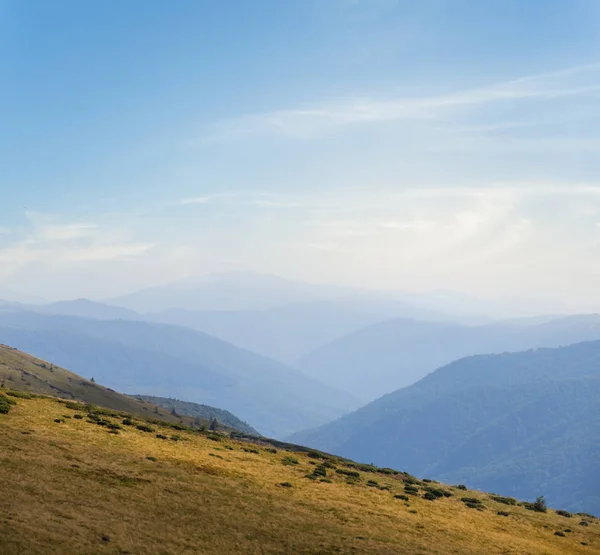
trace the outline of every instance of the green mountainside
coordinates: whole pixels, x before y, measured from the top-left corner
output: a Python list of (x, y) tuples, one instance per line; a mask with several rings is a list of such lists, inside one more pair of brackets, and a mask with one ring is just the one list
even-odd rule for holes
[(175, 411), (177, 415), (182, 415), (211, 421), (215, 419), (222, 425), (238, 430), (244, 433), (260, 437), (260, 433), (228, 411), (202, 404), (187, 402), (176, 399), (144, 395), (132, 395), (134, 398), (145, 401), (164, 408), (170, 411)]
[(586, 342), (562, 348), (470, 357), (456, 361), (436, 371), (412, 386), (393, 392), (321, 428), (292, 436), (290, 440), (361, 461), (405, 469), (415, 475), (466, 483), (470, 486), (527, 499), (546, 494), (550, 503), (569, 509), (600, 513), (600, 482), (595, 477), (600, 460), (600, 342)]

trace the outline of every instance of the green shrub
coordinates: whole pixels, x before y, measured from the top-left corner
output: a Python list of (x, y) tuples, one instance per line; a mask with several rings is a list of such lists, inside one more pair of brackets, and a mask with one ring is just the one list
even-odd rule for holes
[(284, 456), (281, 461), (283, 465), (287, 465), (289, 466), (294, 465), (298, 465), (299, 463), (298, 459), (294, 457), (290, 456)]
[(156, 438), (164, 440), (166, 440), (169, 438), (166, 435), (162, 434), (158, 433), (160, 434), (156, 434)]
[(440, 488), (431, 487), (427, 487), (429, 488), (426, 488), (427, 493), (429, 493), (433, 495), (438, 498), (445, 497), (451, 497), (453, 494), (449, 492)]
[(313, 474), (316, 476), (325, 477), (327, 476), (327, 472), (326, 468), (322, 465), (318, 465), (313, 471)]
[(55, 421), (53, 422), (58, 423), (63, 423), (66, 421), (62, 418), (57, 418), (53, 420)]
[(572, 514), (569, 512), (565, 510), (558, 510), (557, 509), (556, 514), (567, 518), (572, 518)]
[(360, 478), (360, 474), (358, 471), (354, 471), (340, 468), (341, 469), (336, 469), (336, 473), (348, 476), (349, 477), (356, 478)]
[(154, 432), (154, 429), (151, 427), (147, 425), (141, 424), (142, 425), (137, 425), (136, 428), (141, 431), (149, 433)]
[(254, 448), (245, 448), (245, 447), (241, 449), (245, 452), (256, 454), (260, 454), (259, 450)]
[(460, 499), (467, 507), (482, 510), (485, 508), (480, 499), (469, 497), (464, 497)]
[(118, 435), (120, 432), (119, 431), (114, 429), (110, 429), (108, 433), (115, 435)]
[(404, 501), (409, 501), (409, 497), (407, 495), (401, 494), (397, 494), (393, 496), (395, 497), (394, 498), (403, 500)]
[(517, 504), (517, 500), (511, 497), (504, 497), (495, 495), (491, 495), (490, 498), (494, 501), (507, 505), (516, 506)]
[(321, 478), (319, 481), (319, 482), (324, 483), (333, 483), (332, 480), (331, 480), (327, 478)]
[(467, 488), (466, 485), (462, 484), (460, 484), (455, 486), (457, 490), (458, 489), (461, 490), (465, 490), (466, 492)]
[(424, 499), (432, 501), (438, 499), (438, 496), (434, 495), (432, 492), (428, 491), (427, 490), (423, 496)]
[(156, 457), (152, 456), (147, 456), (146, 459), (150, 461), (155, 462), (158, 460)]
[(7, 392), (6, 390), (6, 395), (16, 398), (27, 399), (32, 399), (38, 396), (35, 395), (27, 392), (25, 392), (14, 390), (8, 390)]
[(126, 418), (122, 420), (122, 424), (128, 426), (134, 426), (135, 424), (135, 422), (133, 420), (129, 418)]
[(579, 525), (584, 526), (589, 526), (589, 523), (587, 521), (583, 521), (583, 520), (579, 522)]
[(16, 403), (3, 395), (0, 394), (0, 414), (8, 414), (10, 410), (12, 405)]
[(499, 511), (498, 510), (497, 515), (507, 517), (511, 514), (505, 511)]
[(418, 495), (419, 491), (420, 490), (416, 487), (410, 485), (406, 485), (404, 489), (405, 493), (411, 495)]
[(83, 417), (81, 414), (77, 414), (73, 415), (73, 418), (76, 419), (80, 420), (84, 418)]
[(282, 487), (288, 488), (292, 488), (294, 486), (289, 482), (283, 482), (279, 484)]
[(269, 453), (276, 454), (277, 454), (277, 450), (273, 448), (266, 448), (263, 450)]
[(554, 534), (554, 535), (562, 537), (565, 537), (565, 534), (561, 531), (556, 531)]
[(123, 430), (123, 428), (121, 425), (114, 423), (108, 423), (107, 426), (109, 429), (114, 430)]
[(539, 496), (533, 504), (533, 510), (537, 512), (547, 512), (547, 507), (546, 502), (544, 496)]
[(378, 482), (375, 480), (369, 480), (368, 479), (367, 486), (372, 487), (378, 486)]

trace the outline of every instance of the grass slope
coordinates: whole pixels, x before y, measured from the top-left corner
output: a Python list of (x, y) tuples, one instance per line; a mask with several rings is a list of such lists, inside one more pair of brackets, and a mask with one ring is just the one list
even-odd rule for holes
[[(100, 412), (105, 425), (97, 426), (97, 415), (87, 407), (47, 397), (28, 399), (18, 398), (7, 414), (0, 414), (0, 526), (0, 552), (6, 555), (26, 553), (125, 554), (201, 553), (205, 554), (260, 553), (496, 554), (538, 554), (597, 553), (600, 546), (600, 521), (588, 515), (564, 517), (551, 510), (539, 514), (519, 505), (506, 505), (483, 493), (417, 481), (407, 475), (359, 465), (322, 454), (276, 450), (266, 443), (254, 444), (211, 433), (154, 426), (154, 430), (144, 432), (135, 425), (145, 426), (137, 419), (132, 427), (121, 425), (124, 414)], [(423, 497), (428, 488), (453, 494), (430, 501)], [(473, 498), (471, 509), (461, 498)], [(405, 493), (412, 486), (418, 494)]]

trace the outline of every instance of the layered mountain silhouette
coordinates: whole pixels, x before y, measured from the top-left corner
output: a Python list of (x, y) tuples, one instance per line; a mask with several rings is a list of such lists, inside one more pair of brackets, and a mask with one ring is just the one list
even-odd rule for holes
[(443, 322), (421, 321), (403, 318), (389, 320), (361, 329), (321, 347), (297, 362), (296, 366), (304, 372), (329, 384), (341, 388), (367, 402), (396, 389), (409, 385), (441, 366), (463, 357), (476, 354), (489, 354), (520, 351), (531, 348), (565, 346), (577, 342), (600, 339), (600, 315), (582, 315), (559, 318), (540, 317), (511, 320), (482, 325), (466, 325), (454, 322)]
[(96, 320), (5, 309), (0, 312), (0, 342), (12, 345), (58, 365), (76, 369), (82, 374), (117, 390), (166, 397), (174, 397), (211, 405), (231, 411), (265, 435), (277, 437), (326, 422), (358, 406), (351, 396), (305, 376), (298, 371), (275, 361), (247, 351), (203, 333), (181, 327), (123, 320)]

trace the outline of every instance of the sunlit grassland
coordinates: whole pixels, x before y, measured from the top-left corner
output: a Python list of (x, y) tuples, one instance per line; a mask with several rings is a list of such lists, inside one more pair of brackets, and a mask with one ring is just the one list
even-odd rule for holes
[[(177, 430), (152, 424), (154, 432), (144, 432), (127, 425), (116, 434), (88, 419), (85, 410), (73, 410), (53, 398), (18, 399), (8, 414), (0, 414), (0, 554), (45, 553), (124, 553), (139, 554), (204, 553), (372, 553), (441, 554), (456, 553), (551, 554), (600, 552), (600, 522), (589, 517), (589, 526), (580, 525), (581, 517), (565, 518), (552, 511), (537, 513), (520, 506), (507, 506), (491, 500), (488, 494), (441, 486), (454, 495), (430, 501), (410, 494), (408, 503), (393, 496), (404, 493), (404, 476), (360, 471), (360, 482), (347, 484), (348, 477), (327, 467), (327, 482), (307, 478), (323, 461), (303, 453), (272, 449), (270, 445), (247, 443), (205, 433)], [(470, 509), (459, 499), (464, 496), (480, 498), (485, 510)], [(331, 457), (329, 464), (345, 470), (348, 463)], [(109, 422), (121, 425), (122, 417), (104, 417)], [(284, 457), (293, 457), (299, 464), (282, 464)], [(509, 517), (496, 515), (502, 509), (510, 513)], [(554, 535), (569, 528), (564, 537)], [(369, 480), (378, 482), (368, 487)]]

